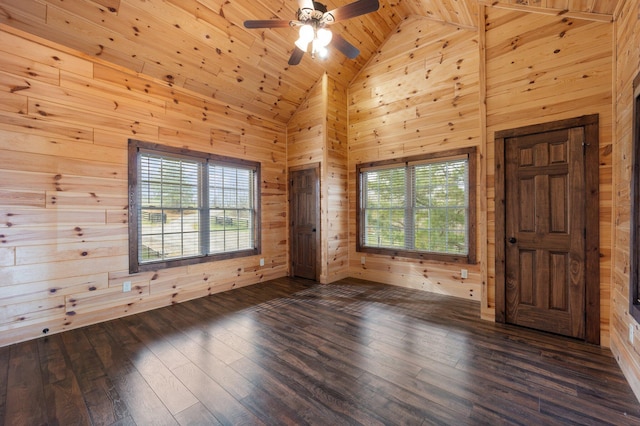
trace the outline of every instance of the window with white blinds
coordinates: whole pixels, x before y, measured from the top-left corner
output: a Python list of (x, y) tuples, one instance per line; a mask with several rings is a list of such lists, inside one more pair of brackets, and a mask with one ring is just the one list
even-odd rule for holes
[(475, 198), (473, 194), (475, 171), (475, 149), (465, 149), (440, 154), (358, 165), (358, 251), (413, 257), (473, 261), (475, 254), (474, 220), (475, 216)]
[(223, 157), (192, 151), (159, 146), (137, 141), (130, 141), (130, 213), (130, 268), (131, 272), (196, 263), (217, 259), (259, 254), (259, 202), (258, 185), (259, 163)]
[(214, 164), (209, 166), (209, 214), (211, 221), (209, 253), (221, 253), (238, 250), (249, 249), (253, 246), (253, 231), (254, 211), (253, 194), (255, 190), (255, 179), (253, 171), (249, 169), (219, 165)]

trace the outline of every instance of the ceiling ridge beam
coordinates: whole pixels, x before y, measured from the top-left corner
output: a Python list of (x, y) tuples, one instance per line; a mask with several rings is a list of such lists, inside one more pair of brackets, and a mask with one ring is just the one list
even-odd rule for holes
[(557, 16), (567, 17), (577, 19), (601, 22), (614, 22), (614, 16), (610, 14), (594, 13), (571, 11), (562, 9), (548, 8), (543, 8), (532, 6), (519, 4), (503, 3), (499, 1), (491, 0), (478, 0), (478, 4), (494, 8), (526, 12)]
[(439, 23), (444, 25), (466, 30), (475, 31), (479, 30), (477, 26), (468, 25), (457, 23), (451, 22), (444, 20), (438, 19), (428, 16), (413, 14), (406, 17), (408, 18), (405, 19), (414, 18), (412, 19), (426, 20)]

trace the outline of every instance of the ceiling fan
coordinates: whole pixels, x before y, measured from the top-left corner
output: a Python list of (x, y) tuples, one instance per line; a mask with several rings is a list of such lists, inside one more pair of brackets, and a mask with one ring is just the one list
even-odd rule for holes
[(338, 21), (352, 18), (378, 10), (379, 6), (378, 0), (358, 0), (349, 4), (327, 11), (327, 7), (323, 4), (312, 0), (298, 0), (297, 20), (250, 20), (244, 21), (244, 26), (249, 29), (268, 28), (299, 27), (299, 38), (295, 43), (295, 47), (287, 64), (294, 65), (299, 64), (305, 52), (310, 49), (312, 57), (318, 56), (325, 57), (327, 53), (327, 45), (334, 47), (350, 59), (357, 57), (360, 53), (358, 49), (338, 34), (334, 34), (326, 27)]

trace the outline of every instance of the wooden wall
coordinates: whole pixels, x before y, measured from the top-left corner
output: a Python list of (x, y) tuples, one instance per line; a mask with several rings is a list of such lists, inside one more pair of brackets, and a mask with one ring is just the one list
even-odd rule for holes
[[(613, 248), (611, 300), (611, 349), (635, 393), (640, 400), (640, 325), (629, 315), (630, 219), (631, 202), (630, 197), (633, 108), (633, 79), (640, 70), (640, 27), (637, 14), (640, 7), (640, 1), (633, 0), (625, 3), (618, 14), (615, 26), (615, 44), (616, 48), (615, 81), (614, 85), (615, 141), (613, 145), (613, 215), (614, 219), (613, 234)], [(628, 341), (629, 326), (634, 327), (634, 339), (632, 344)]]
[(307, 97), (297, 110), (287, 126), (287, 167), (298, 167), (322, 162), (324, 157), (324, 148), (326, 136), (326, 100), (324, 96), (324, 82), (325, 76), (311, 88)]
[(348, 151), (347, 88), (332, 78), (327, 78), (326, 83), (327, 114), (326, 118), (327, 124), (326, 159), (323, 169), (324, 178), (322, 183), (325, 188), (323, 195), (326, 201), (323, 205), (323, 209), (326, 213), (323, 222), (325, 226), (327, 237), (326, 247), (327, 255), (327, 282), (333, 282), (349, 276), (348, 247), (349, 243), (348, 232), (348, 212), (349, 208), (347, 167)]
[(347, 182), (347, 128), (346, 87), (325, 74), (312, 89), (307, 98), (293, 116), (287, 126), (288, 149), (287, 153), (288, 167), (297, 167), (315, 164), (320, 165), (321, 231), (321, 269), (319, 279), (321, 283), (330, 283), (348, 276), (348, 246), (347, 215), (348, 205)]
[[(416, 17), (404, 21), (393, 35), (380, 47), (379, 52), (353, 81), (349, 88), (349, 239), (349, 272), (350, 276), (478, 300), (481, 296), (481, 265), (434, 262), (359, 253), (355, 252), (356, 230), (356, 184), (355, 165), (359, 163), (464, 147), (476, 146), (482, 156), (480, 123), (478, 39), (477, 32)], [(479, 178), (476, 190), (480, 200), (484, 195), (484, 187)], [(461, 279), (461, 268), (469, 270), (469, 279)], [(484, 245), (477, 241), (479, 257)]]
[[(485, 55), (486, 90), (487, 188), (487, 215), (489, 224), (493, 223), (494, 203), (494, 135), (496, 131), (590, 114), (599, 114), (600, 142), (600, 253), (601, 341), (604, 346), (609, 346), (610, 282), (611, 269), (612, 183), (612, 70), (613, 24), (486, 7), (485, 39), (481, 48)], [(490, 224), (487, 241), (487, 264), (488, 276), (486, 316), (490, 316), (494, 310), (495, 294), (495, 253), (494, 229)]]
[[(7, 27), (0, 27), (0, 346), (40, 336), (45, 328), (52, 333), (286, 275), (287, 235), (286, 210), (286, 130), (284, 125), (244, 113), (235, 108), (160, 81), (142, 77), (42, 41), (33, 41), (11, 33)], [(130, 138), (261, 161), (262, 255), (258, 256), (131, 275), (128, 271), (127, 194), (127, 143)], [(122, 282), (132, 281), (134, 291), (122, 293)], [(259, 257), (265, 258), (265, 267), (259, 267)]]

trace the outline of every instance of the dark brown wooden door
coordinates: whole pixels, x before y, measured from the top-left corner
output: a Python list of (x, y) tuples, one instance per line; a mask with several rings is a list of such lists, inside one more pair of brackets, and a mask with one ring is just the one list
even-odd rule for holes
[(578, 338), (585, 338), (585, 240), (586, 236), (585, 165), (583, 147), (585, 136), (583, 126), (523, 136), (508, 138), (505, 143), (506, 177), (506, 220), (505, 227), (506, 245), (505, 254), (506, 290), (506, 322)]
[(319, 228), (319, 177), (318, 169), (314, 167), (309, 169), (290, 171), (290, 195), (291, 261), (292, 275), (317, 281), (318, 264)]

